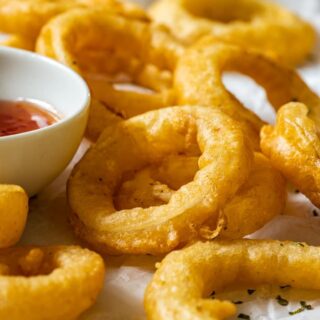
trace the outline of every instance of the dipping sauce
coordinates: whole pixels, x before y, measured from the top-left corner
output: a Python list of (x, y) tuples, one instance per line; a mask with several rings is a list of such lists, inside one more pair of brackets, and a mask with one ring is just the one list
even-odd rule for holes
[(35, 130), (49, 126), (53, 124), (59, 120), (58, 116), (48, 110), (44, 109), (41, 105), (27, 100), (19, 100), (21, 99), (12, 101), (8, 100), (0, 100), (0, 137), (5, 136), (12, 135)]

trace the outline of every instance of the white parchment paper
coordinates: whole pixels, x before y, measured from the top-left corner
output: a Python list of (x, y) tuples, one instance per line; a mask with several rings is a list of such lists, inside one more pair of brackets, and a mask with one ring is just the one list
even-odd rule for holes
[[(104, 288), (95, 306), (85, 313), (80, 319), (85, 320), (129, 320), (144, 319), (143, 304), (143, 295), (145, 287), (152, 275), (156, 258), (148, 256), (142, 257), (124, 256), (122, 257), (106, 257), (107, 275)], [(84, 141), (73, 161), (61, 176), (40, 194), (30, 202), (30, 213), (27, 226), (21, 244), (64, 244), (79, 243), (74, 237), (72, 231), (67, 222), (67, 210), (65, 191), (65, 183), (72, 167), (79, 159), (88, 146), (88, 142)], [(289, 195), (287, 206), (283, 215), (278, 217), (266, 225), (251, 237), (260, 238), (288, 239), (298, 241), (303, 241), (315, 245), (320, 245), (320, 210), (314, 211), (315, 209), (303, 195), (292, 192)], [(271, 299), (267, 298), (273, 290), (263, 287), (260, 291), (249, 296), (245, 291), (229, 293), (238, 299), (249, 301), (239, 305), (239, 312), (250, 315), (252, 319), (266, 320), (271, 319), (313, 320), (320, 319), (320, 299), (309, 293), (303, 293), (303, 297), (314, 309), (290, 316), (288, 312), (299, 308), (299, 299), (294, 298), (287, 307), (280, 306), (273, 298), (279, 293), (275, 292)], [(274, 113), (266, 101), (264, 91), (249, 79), (237, 75), (227, 74), (225, 78), (225, 83), (246, 105), (254, 110), (265, 120), (270, 122), (274, 121)], [(316, 26), (320, 31), (320, 0), (278, 0), (283, 4), (295, 11)], [(318, 46), (313, 58), (300, 72), (309, 85), (320, 94), (320, 51)], [(290, 297), (290, 293), (285, 288), (281, 295)], [(145, 4), (149, 1), (139, 1)]]

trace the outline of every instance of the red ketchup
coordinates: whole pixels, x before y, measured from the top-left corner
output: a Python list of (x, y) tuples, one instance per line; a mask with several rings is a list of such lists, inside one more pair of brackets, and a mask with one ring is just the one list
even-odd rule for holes
[(21, 133), (35, 130), (49, 126), (58, 121), (59, 119), (56, 115), (51, 112), (46, 110), (39, 105), (34, 103), (27, 100), (0, 100), (0, 136), (7, 136)]

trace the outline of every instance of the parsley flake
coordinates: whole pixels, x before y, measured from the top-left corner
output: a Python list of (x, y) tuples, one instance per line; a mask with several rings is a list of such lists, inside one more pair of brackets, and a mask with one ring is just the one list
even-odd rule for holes
[(239, 319), (243, 319), (250, 320), (251, 319), (250, 316), (242, 313), (240, 313), (237, 318)]
[(276, 298), (279, 305), (283, 306), (287, 306), (289, 303), (286, 299), (282, 298), (279, 294)]

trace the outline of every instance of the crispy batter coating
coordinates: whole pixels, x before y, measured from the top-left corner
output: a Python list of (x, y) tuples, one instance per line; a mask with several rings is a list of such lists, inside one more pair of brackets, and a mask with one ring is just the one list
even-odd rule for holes
[(295, 65), (304, 61), (311, 52), (315, 45), (315, 32), (312, 26), (284, 8), (269, 1), (254, 0), (159, 0), (153, 4), (149, 10), (152, 18), (159, 23), (163, 24), (168, 27), (177, 38), (190, 45), (203, 36), (210, 34), (212, 42), (220, 41), (237, 45), (246, 48), (252, 48), (257, 50), (272, 57), (280, 59), (283, 64), (290, 65)]
[(0, 184), (0, 248), (5, 248), (13, 245), (17, 243), (20, 238), (25, 227), (26, 222), (28, 213), (28, 197), (24, 190), (21, 187), (13, 185), (4, 185)]
[(91, 251), (75, 246), (52, 246), (50, 247), (19, 247), (0, 250), (0, 318), (14, 320), (42, 320), (75, 319), (85, 310), (89, 308), (95, 301), (98, 294), (102, 288), (105, 272), (103, 260), (99, 255)]
[(144, 305), (149, 320), (220, 320), (225, 319), (235, 314), (236, 308), (232, 302), (218, 300), (208, 296), (213, 291), (219, 292), (234, 283), (246, 286), (256, 286), (264, 284), (289, 285), (295, 288), (320, 290), (320, 248), (294, 242), (283, 242), (272, 240), (239, 240), (235, 241), (225, 241), (199, 242), (179, 251), (173, 252), (166, 256), (159, 266), (151, 282), (146, 289)]
[[(217, 109), (202, 107), (172, 107), (146, 113), (105, 129), (98, 141), (88, 152), (74, 169), (68, 183), (68, 199), (71, 209), (71, 222), (77, 234), (99, 251), (113, 254), (117, 253), (156, 254), (165, 253), (182, 246), (193, 238), (200, 232), (203, 222), (210, 218), (217, 220), (219, 216), (219, 210), (237, 191), (247, 179), (251, 169), (253, 153), (237, 123)], [(128, 178), (148, 165), (159, 163), (166, 157), (179, 154), (189, 156), (200, 156), (198, 162), (199, 168), (193, 180), (177, 189), (166, 204), (144, 208), (140, 207), (118, 210), (114, 207), (115, 193)]]

